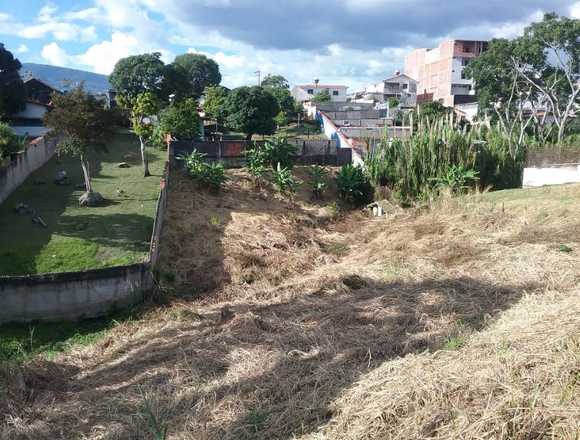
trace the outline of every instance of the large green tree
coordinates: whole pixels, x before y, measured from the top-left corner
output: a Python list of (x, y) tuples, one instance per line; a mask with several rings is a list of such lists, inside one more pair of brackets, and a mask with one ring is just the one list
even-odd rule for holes
[(188, 96), (198, 99), (202, 94), (204, 90), (207, 86), (212, 86), (219, 85), (222, 78), (220, 73), (219, 66), (214, 60), (209, 58), (201, 54), (186, 53), (176, 57), (173, 64), (183, 69), (188, 80), (188, 85), (189, 91)]
[(268, 74), (264, 79), (261, 84), (264, 87), (268, 87), (288, 89), (290, 88), (288, 80), (284, 77), (280, 75), (274, 75)]
[(290, 92), (288, 82), (284, 77), (277, 75), (272, 76), (268, 75), (262, 83), (262, 86), (275, 97), (282, 113), (281, 115), (284, 119), (288, 119), (295, 111), (295, 101)]
[(82, 205), (93, 205), (102, 200), (102, 196), (94, 192), (92, 187), (90, 170), (89, 155), (92, 150), (105, 149), (107, 143), (112, 137), (114, 133), (114, 126), (111, 112), (105, 109), (102, 103), (98, 101), (91, 95), (86, 93), (81, 86), (65, 94), (53, 94), (52, 99), (53, 109), (44, 115), (44, 124), (53, 130), (53, 134), (60, 135), (57, 150), (61, 153), (71, 155), (79, 158), (83, 173), (86, 191), (79, 200)]
[(18, 112), (24, 109), (25, 103), (25, 90), (23, 82), (19, 74), (19, 69), (21, 68), (21, 64), (19, 60), (15, 58), (11, 52), (5, 49), (4, 45), (0, 43), (0, 118), (7, 115)]
[(489, 43), (488, 50), (473, 60), (466, 68), (465, 73), (475, 81), (480, 113), (494, 115), (510, 144), (510, 150), (514, 155), (523, 142), (525, 132), (534, 117), (524, 113), (525, 105), (532, 106), (538, 103), (540, 98), (519, 74), (513, 60), (517, 53), (517, 42), (504, 39), (494, 39)]
[[(118, 61), (112, 73), (109, 77), (109, 81), (117, 93), (129, 99), (134, 99), (139, 95), (145, 92), (155, 95), (157, 99), (163, 101), (167, 100), (171, 88), (167, 85), (166, 78), (168, 75), (168, 71), (162, 60), (160, 53), (151, 53), (126, 57)], [(174, 70), (171, 74), (179, 75)]]
[(225, 106), (226, 116), (226, 123), (228, 127), (246, 133), (246, 140), (251, 140), (253, 134), (262, 134), (266, 135), (273, 134), (276, 129), (276, 123), (274, 119), (280, 110), (278, 103), (272, 94), (261, 87), (249, 87), (245, 86), (232, 90), (228, 95)]
[(203, 96), (204, 96), (203, 103), (203, 109), (207, 117), (215, 120), (218, 124), (222, 124), (225, 120), (225, 105), (228, 93), (228, 89), (222, 86), (216, 85), (218, 86), (207, 86), (204, 91)]
[(516, 52), (513, 61), (516, 69), (522, 78), (539, 94), (545, 98), (551, 108), (554, 121), (558, 129), (557, 134), (558, 144), (561, 142), (574, 113), (580, 106), (580, 20), (563, 17), (553, 14), (546, 14), (541, 22), (533, 23), (525, 29), (523, 36), (517, 40)]
[[(539, 114), (551, 116), (557, 129), (557, 140), (561, 142), (574, 113), (580, 104), (580, 69), (580, 20), (557, 16), (556, 14), (546, 14), (543, 20), (527, 27), (522, 36), (510, 41), (506, 40), (496, 40), (492, 41), (487, 52), (475, 60), (468, 66), (466, 73), (475, 79), (479, 102), (483, 111), (494, 111), (502, 120), (511, 119), (507, 126), (518, 126), (521, 135), (527, 125), (533, 120), (537, 131), (543, 128), (546, 121), (545, 117), (539, 118)], [(526, 120), (524, 106), (544, 108), (545, 112), (533, 112)]]
[(161, 130), (164, 135), (169, 134), (178, 139), (194, 139), (200, 137), (200, 119), (198, 115), (197, 102), (191, 98), (185, 100), (175, 102), (161, 111), (159, 118), (159, 125)]

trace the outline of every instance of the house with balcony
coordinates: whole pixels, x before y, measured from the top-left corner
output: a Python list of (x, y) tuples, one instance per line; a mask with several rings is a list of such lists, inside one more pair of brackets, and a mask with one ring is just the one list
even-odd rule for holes
[(355, 102), (362, 102), (385, 103), (391, 98), (396, 98), (402, 107), (414, 107), (416, 104), (417, 86), (417, 82), (409, 76), (396, 71), (394, 75), (370, 86), (359, 92), (355, 93), (352, 100)]

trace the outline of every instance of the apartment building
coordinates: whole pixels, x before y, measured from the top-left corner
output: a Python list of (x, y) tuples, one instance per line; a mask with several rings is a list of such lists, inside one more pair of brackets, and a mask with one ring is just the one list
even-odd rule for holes
[(424, 48), (414, 50), (405, 57), (405, 66), (404, 73), (417, 81), (417, 101), (425, 101), (424, 97), (440, 102), (449, 107), (475, 100), (472, 80), (465, 75), (464, 70), (471, 60), (478, 56), (487, 49), (488, 42), (484, 41), (464, 40), (447, 40), (440, 43), (438, 47), (430, 49)]

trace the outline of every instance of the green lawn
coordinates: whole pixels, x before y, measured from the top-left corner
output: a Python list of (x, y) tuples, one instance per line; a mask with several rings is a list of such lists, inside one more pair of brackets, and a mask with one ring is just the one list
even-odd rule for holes
[[(107, 331), (117, 323), (116, 319), (110, 317), (106, 318), (91, 319), (75, 322), (41, 323), (29, 324), (10, 323), (0, 326), (0, 365), (5, 362), (12, 362), (21, 363), (32, 358), (37, 355), (42, 355), (50, 358), (58, 353), (67, 351), (74, 346), (87, 345), (97, 341), (106, 335)], [(117, 319), (124, 319), (123, 316)]]
[[(106, 199), (105, 205), (97, 208), (80, 208), (77, 200), (84, 190), (76, 188), (83, 182), (79, 160), (72, 158), (54, 158), (30, 176), (0, 207), (0, 275), (9, 275), (71, 271), (93, 268), (98, 268), (141, 261), (147, 255), (155, 208), (159, 192), (159, 183), (163, 170), (166, 152), (149, 148), (151, 177), (143, 178), (137, 138), (129, 134), (120, 134), (108, 145), (108, 152), (96, 154), (91, 163), (94, 190), (100, 192)], [(30, 215), (20, 216), (13, 211), (18, 202), (25, 203), (34, 208), (47, 225), (47, 229), (32, 223)], [(67, 186), (59, 186), (53, 183), (57, 170), (67, 170), (71, 183)], [(127, 162), (131, 168), (120, 168), (116, 166), (121, 162)], [(41, 181), (45, 184), (34, 184)]]

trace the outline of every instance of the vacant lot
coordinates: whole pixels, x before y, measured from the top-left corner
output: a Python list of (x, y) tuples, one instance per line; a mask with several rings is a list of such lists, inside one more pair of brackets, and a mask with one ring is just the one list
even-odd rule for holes
[[(83, 191), (76, 186), (82, 183), (81, 167), (77, 158), (54, 158), (36, 172), (0, 206), (0, 275), (7, 275), (70, 271), (124, 264), (141, 260), (148, 250), (154, 212), (159, 190), (159, 178), (162, 173), (164, 164), (164, 153), (150, 148), (152, 177), (143, 179), (137, 140), (129, 134), (117, 136), (108, 147), (108, 152), (95, 155), (92, 162), (93, 187), (106, 198), (106, 205), (98, 208), (80, 208), (77, 200)], [(40, 217), (46, 222), (47, 229), (31, 222), (31, 215), (21, 216), (13, 212), (17, 203), (24, 203), (35, 209)], [(58, 170), (65, 170), (70, 178), (70, 185), (60, 186), (53, 183)], [(127, 162), (131, 168), (118, 168), (119, 162)]]
[(177, 294), (162, 308), (153, 308), (135, 321), (120, 323), (102, 334), (97, 342), (73, 349), (49, 359), (40, 357), (29, 363), (0, 370), (0, 437), (15, 439), (310, 439), (576, 439), (580, 428), (580, 290), (580, 189), (578, 185), (502, 192), (443, 200), (430, 206), (403, 211), (393, 207), (384, 219), (369, 219), (358, 213), (337, 215), (330, 197), (320, 204), (310, 202), (305, 190), (292, 201), (274, 194), (269, 186), (257, 192), (244, 171), (232, 171), (223, 194), (198, 191), (188, 179), (177, 176), (172, 180), (167, 226), (163, 239), (161, 275), (168, 290)]

